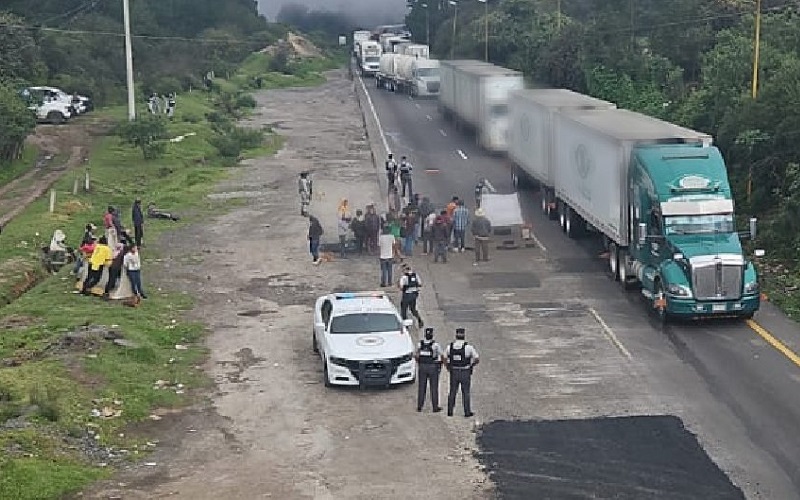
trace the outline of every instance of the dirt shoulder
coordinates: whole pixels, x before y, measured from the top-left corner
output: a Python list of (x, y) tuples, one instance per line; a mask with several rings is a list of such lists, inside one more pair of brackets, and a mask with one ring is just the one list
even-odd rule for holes
[(0, 226), (5, 225), (41, 196), (62, 176), (69, 171), (83, 164), (88, 156), (94, 138), (108, 131), (109, 123), (96, 116), (86, 116), (64, 125), (39, 125), (27, 141), (28, 146), (36, 147), (39, 152), (35, 166), (25, 174), (0, 187)]
[(319, 88), (271, 91), (258, 95), (259, 109), (252, 125), (271, 125), (286, 138), (285, 148), (275, 157), (248, 161), (232, 180), (219, 187), (217, 197), (237, 199), (236, 208), (203, 224), (170, 234), (162, 243), (164, 283), (198, 296), (194, 316), (207, 324), (212, 332), (207, 343), (210, 353), (206, 368), (217, 384), (207, 406), (169, 417), (137, 431), (159, 435), (159, 448), (147, 461), (84, 494), (82, 498), (158, 498), (169, 495), (179, 498), (342, 498), (355, 499), (429, 497), (449, 499), (484, 498), (489, 494), (486, 478), (473, 457), (474, 439), (471, 420), (415, 411), (416, 385), (385, 391), (357, 391), (324, 388), (319, 358), (311, 350), (311, 317), (314, 298), (337, 288), (370, 289), (377, 287), (378, 263), (374, 258), (349, 258), (312, 266), (306, 243), (307, 221), (300, 216), (295, 181), (300, 170), (312, 169), (315, 197), (311, 209), (325, 227), (324, 243), (336, 240), (335, 211), (340, 198), (347, 197), (354, 209), (379, 199), (376, 172), (352, 84), (339, 71)]

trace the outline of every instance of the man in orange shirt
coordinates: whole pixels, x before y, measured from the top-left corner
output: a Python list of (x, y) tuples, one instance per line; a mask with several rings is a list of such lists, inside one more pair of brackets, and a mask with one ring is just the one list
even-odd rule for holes
[(452, 223), (454, 218), (454, 212), (458, 206), (459, 200), (459, 196), (453, 196), (451, 202), (446, 206), (447, 218), (447, 222), (449, 230), (448, 248), (452, 250), (451, 242), (453, 241), (453, 227), (454, 227)]

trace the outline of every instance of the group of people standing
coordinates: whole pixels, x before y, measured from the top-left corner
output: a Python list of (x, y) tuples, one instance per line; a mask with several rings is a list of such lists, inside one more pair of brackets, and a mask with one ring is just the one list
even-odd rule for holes
[(107, 270), (108, 276), (104, 289), (103, 298), (108, 300), (111, 294), (117, 287), (124, 271), (130, 283), (132, 292), (139, 299), (147, 298), (142, 286), (141, 275), (141, 257), (139, 252), (144, 235), (144, 215), (139, 198), (132, 204), (131, 219), (134, 231), (133, 235), (122, 225), (118, 209), (109, 205), (103, 217), (104, 235), (96, 236), (97, 226), (89, 222), (86, 226), (79, 249), (79, 253), (73, 273), (80, 277), (80, 270), (84, 264), (88, 266), (86, 276), (81, 287), (81, 294), (91, 296), (91, 290), (101, 282), (104, 270)]

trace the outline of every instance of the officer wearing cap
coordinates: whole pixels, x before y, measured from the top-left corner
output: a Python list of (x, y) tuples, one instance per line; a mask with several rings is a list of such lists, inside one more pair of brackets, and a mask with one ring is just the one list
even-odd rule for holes
[(465, 417), (470, 418), (475, 414), (471, 411), (470, 400), (471, 377), (475, 365), (479, 364), (479, 356), (477, 350), (470, 344), (465, 341), (465, 328), (456, 328), (456, 340), (448, 345), (444, 358), (450, 377), (450, 381), (448, 398), (447, 415), (452, 417), (457, 392), (460, 386), (461, 390)]
[(424, 339), (420, 341), (415, 353), (415, 358), (418, 364), (418, 398), (417, 411), (421, 412), (425, 402), (427, 385), (430, 384), (431, 400), (433, 412), (439, 412), (443, 409), (439, 406), (439, 379), (443, 358), (442, 350), (439, 344), (433, 338), (433, 328), (425, 328), (424, 335)]

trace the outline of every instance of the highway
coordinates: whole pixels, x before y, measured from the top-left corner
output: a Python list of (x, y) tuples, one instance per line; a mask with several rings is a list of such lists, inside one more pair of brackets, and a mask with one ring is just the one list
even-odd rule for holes
[[(433, 264), (430, 258), (416, 255), (413, 262), (429, 286), (422, 306), (439, 311), (442, 319), (436, 324), (439, 340), (450, 339), (455, 326), (464, 326), (482, 355), (473, 388), (474, 411), (485, 425), (478, 437), (482, 458), (504, 498), (583, 498), (587, 496), (623, 498), (800, 498), (800, 357), (800, 329), (767, 303), (751, 322), (729, 320), (662, 325), (649, 313), (638, 292), (625, 292), (606, 275), (606, 264), (592, 240), (571, 240), (539, 211), (538, 192), (521, 192), (525, 219), (531, 224), (538, 243), (530, 248), (493, 252), (491, 262), (473, 267), (471, 254), (451, 254), (448, 264)], [(407, 155), (415, 166), (414, 189), (441, 206), (456, 194), (472, 205), (474, 184), (484, 176), (501, 192), (512, 192), (510, 166), (506, 158), (488, 155), (477, 147), (473, 138), (442, 118), (436, 100), (414, 99), (375, 88), (372, 78), (363, 80), (389, 147), (397, 157)]]

